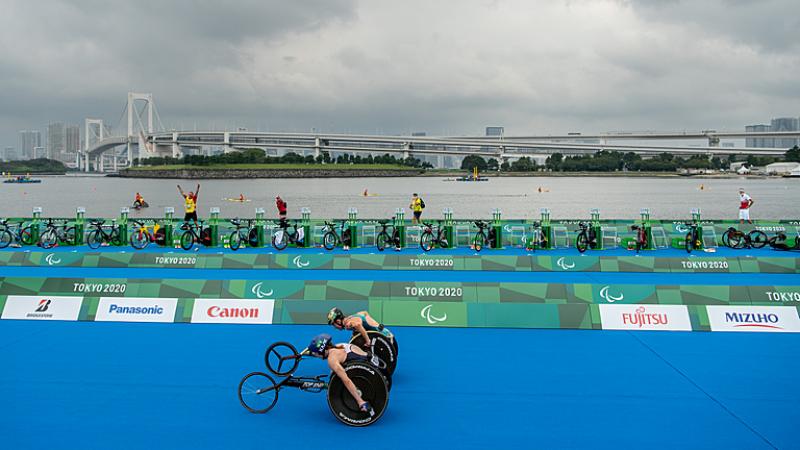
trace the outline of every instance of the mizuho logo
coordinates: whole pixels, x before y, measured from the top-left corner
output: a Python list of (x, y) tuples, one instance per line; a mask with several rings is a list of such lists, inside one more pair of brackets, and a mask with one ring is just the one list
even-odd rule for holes
[(433, 324), (447, 320), (447, 315), (445, 312), (442, 317), (437, 317), (431, 314), (431, 310), (433, 306), (431, 303), (422, 309), (420, 314), (422, 318), (426, 319), (429, 324)]
[(49, 253), (45, 258), (45, 260), (49, 266), (60, 264), (62, 260), (60, 258), (56, 258), (54, 253)]
[(610, 286), (606, 286), (601, 289), (599, 293), (600, 297), (607, 301), (607, 302), (612, 303), (623, 300), (624, 299), (624, 295), (621, 291), (618, 296), (614, 296), (609, 292)]
[(297, 255), (293, 260), (293, 262), (297, 268), (302, 268), (306, 267), (311, 264), (309, 263), (311, 262), (305, 262), (301, 260), (301, 255)]
[(575, 267), (575, 263), (570, 262), (568, 263), (565, 258), (566, 257), (561, 257), (556, 262), (557, 266), (564, 270), (568, 270), (573, 268)]
[(263, 282), (258, 282), (251, 288), (251, 292), (259, 299), (268, 297), (272, 296), (273, 292), (272, 288), (267, 292), (262, 291), (262, 286)]

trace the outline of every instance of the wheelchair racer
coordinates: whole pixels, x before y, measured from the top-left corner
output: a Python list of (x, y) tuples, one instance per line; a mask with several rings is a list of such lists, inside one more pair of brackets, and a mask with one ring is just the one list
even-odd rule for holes
[(314, 356), (327, 360), (329, 367), (342, 381), (345, 387), (353, 397), (362, 412), (367, 412), (373, 417), (374, 411), (368, 402), (364, 401), (360, 395), (356, 386), (348, 376), (342, 365), (346, 362), (353, 361), (367, 361), (368, 357), (366, 352), (362, 350), (357, 346), (345, 343), (333, 345), (331, 336), (327, 334), (321, 334), (314, 337), (308, 347), (309, 352)]
[(380, 333), (390, 339), (393, 344), (394, 336), (388, 328), (373, 319), (367, 311), (360, 311), (350, 316), (345, 317), (341, 309), (335, 307), (330, 310), (327, 317), (329, 324), (340, 330), (349, 330), (361, 335), (367, 344), (372, 345), (373, 343), (368, 334), (369, 331), (374, 331)]

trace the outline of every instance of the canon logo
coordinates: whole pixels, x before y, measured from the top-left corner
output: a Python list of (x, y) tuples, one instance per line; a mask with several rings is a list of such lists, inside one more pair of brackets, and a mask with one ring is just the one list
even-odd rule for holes
[(209, 317), (222, 318), (259, 318), (259, 308), (236, 308), (238, 307), (227, 308), (216, 306), (212, 306), (207, 309), (207, 314)]

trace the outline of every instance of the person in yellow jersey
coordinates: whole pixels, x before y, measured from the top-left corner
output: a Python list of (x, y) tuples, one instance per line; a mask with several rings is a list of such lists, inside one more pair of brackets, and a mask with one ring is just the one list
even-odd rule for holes
[(199, 182), (196, 189), (193, 193), (191, 190), (188, 194), (183, 191), (180, 185), (177, 186), (180, 194), (184, 199), (184, 206), (185, 212), (184, 221), (187, 222), (192, 219), (196, 228), (198, 225), (198, 217), (196, 212), (197, 206), (197, 202), (200, 186)]
[(419, 197), (417, 193), (414, 193), (411, 202), (409, 206), (413, 213), (412, 224), (417, 224), (421, 223), (420, 220), (422, 212), (425, 207), (424, 201)]

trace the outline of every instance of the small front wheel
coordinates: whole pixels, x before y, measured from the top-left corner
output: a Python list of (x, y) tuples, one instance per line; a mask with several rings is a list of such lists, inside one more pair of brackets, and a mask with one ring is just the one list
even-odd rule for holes
[(695, 240), (693, 235), (691, 232), (687, 234), (685, 238), (685, 248), (687, 252), (687, 253), (691, 253), (694, 248)]
[(287, 234), (284, 230), (280, 230), (273, 235), (272, 240), (273, 247), (279, 251), (285, 250), (288, 245), (288, 241)]
[(379, 251), (383, 251), (391, 246), (391, 239), (387, 232), (381, 232), (377, 237), (376, 242), (376, 246)]
[(480, 232), (478, 232), (475, 236), (473, 240), (473, 249), (477, 252), (479, 252), (484, 248), (486, 244), (488, 239), (484, 233)]
[(39, 244), (42, 248), (47, 249), (53, 248), (57, 243), (57, 235), (54, 229), (47, 229), (40, 237)]
[(265, 373), (259, 372), (254, 372), (245, 376), (239, 384), (238, 391), (238, 395), (240, 402), (244, 408), (253, 413), (261, 414), (265, 413), (274, 407), (277, 402), (278, 396), (278, 391), (277, 384), (271, 376)]
[(69, 227), (65, 229), (64, 234), (64, 244), (72, 246), (76, 245), (77, 241), (76, 236), (76, 231), (75, 227)]
[(331, 231), (329, 231), (324, 234), (323, 239), (323, 247), (329, 251), (333, 250), (336, 246), (337, 241), (337, 237), (335, 233)]
[(194, 243), (194, 235), (190, 230), (186, 230), (181, 236), (180, 240), (180, 244), (183, 249), (188, 251), (193, 247)]
[(88, 233), (86, 240), (87, 244), (91, 249), (95, 249), (99, 248), (102, 244), (102, 235), (100, 230), (93, 230)]

